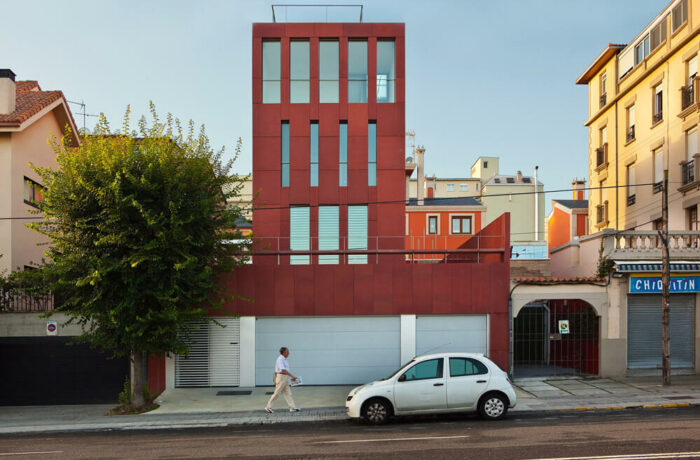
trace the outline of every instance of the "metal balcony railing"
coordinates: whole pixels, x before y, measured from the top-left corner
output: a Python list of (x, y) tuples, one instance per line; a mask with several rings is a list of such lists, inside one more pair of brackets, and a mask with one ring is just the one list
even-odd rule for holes
[(598, 167), (602, 166), (607, 163), (607, 142), (600, 147), (596, 149), (596, 167)]
[(0, 290), (0, 312), (9, 313), (40, 313), (54, 311), (54, 299), (52, 295), (48, 294), (37, 296), (33, 296), (21, 291), (11, 290)]
[(627, 142), (628, 142), (635, 139), (635, 125), (631, 125), (627, 130), (626, 134), (626, 138)]
[(599, 224), (603, 223), (607, 221), (607, 207), (606, 203), (601, 205), (597, 205), (596, 208), (596, 223)]
[(663, 118), (663, 112), (661, 111), (659, 111), (653, 114), (653, 123), (657, 123), (661, 121)]
[(695, 103), (695, 99), (694, 84), (690, 84), (690, 85), (681, 87), (681, 91), (682, 105), (682, 110), (684, 110), (690, 106)]

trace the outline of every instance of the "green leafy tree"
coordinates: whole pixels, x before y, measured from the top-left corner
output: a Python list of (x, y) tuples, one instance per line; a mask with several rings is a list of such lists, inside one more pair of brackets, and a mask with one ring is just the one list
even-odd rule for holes
[[(31, 227), (50, 238), (51, 244), (46, 253), (49, 259), (37, 274), (60, 301), (56, 311), (63, 311), (85, 331), (81, 338), (117, 357), (131, 356), (132, 405), (143, 405), (143, 359), (147, 354), (188, 352), (185, 324), (189, 321), (206, 319), (209, 312), (220, 308), (228, 298), (219, 277), (246, 261), (240, 256), (245, 240), (234, 226), (241, 214), (237, 207), (227, 205), (227, 200), (238, 196), (243, 184), (241, 178), (231, 173), (232, 161), (222, 162), (222, 152), (213, 152), (203, 127), (197, 134), (191, 120), (185, 134), (178, 120), (169, 116), (161, 123), (151, 103), (152, 120), (149, 124), (142, 116), (136, 131), (130, 131), (128, 107), (121, 132), (113, 134), (105, 117), (101, 117), (93, 134), (84, 137), (79, 148), (71, 148), (55, 139), (51, 142), (56, 154), (59, 169), (36, 168), (46, 186), (45, 200), (39, 207), (45, 218)], [(239, 138), (235, 157), (241, 152)]]

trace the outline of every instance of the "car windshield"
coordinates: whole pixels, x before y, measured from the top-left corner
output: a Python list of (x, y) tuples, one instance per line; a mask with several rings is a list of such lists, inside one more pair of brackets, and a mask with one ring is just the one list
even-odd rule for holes
[(408, 366), (409, 365), (416, 361), (413, 358), (412, 360), (405, 364), (400, 367), (400, 368), (393, 372), (388, 376), (380, 380), (382, 380), (382, 381), (391, 379), (393, 377)]

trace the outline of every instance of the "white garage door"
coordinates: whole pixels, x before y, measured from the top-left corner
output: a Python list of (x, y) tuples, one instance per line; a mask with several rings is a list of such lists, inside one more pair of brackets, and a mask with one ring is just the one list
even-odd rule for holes
[(279, 354), (280, 347), (285, 346), (290, 349), (289, 363), (293, 374), (302, 377), (305, 385), (351, 384), (362, 384), (387, 376), (400, 367), (400, 317), (374, 316), (353, 316), (351, 317), (328, 317), (256, 318), (255, 337), (256, 385), (271, 385), (275, 362)]
[(428, 315), (416, 317), (416, 351), (417, 355), (446, 352), (459, 352), (488, 353), (488, 322), (487, 315)]

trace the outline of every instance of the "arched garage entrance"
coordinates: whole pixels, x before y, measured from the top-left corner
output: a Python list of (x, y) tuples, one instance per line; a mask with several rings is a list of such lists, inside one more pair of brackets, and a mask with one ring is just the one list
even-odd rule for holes
[(514, 320), (513, 329), (513, 373), (515, 378), (561, 375), (595, 375), (599, 374), (600, 321), (595, 309), (586, 301), (579, 299), (541, 299), (527, 303), (521, 307)]

